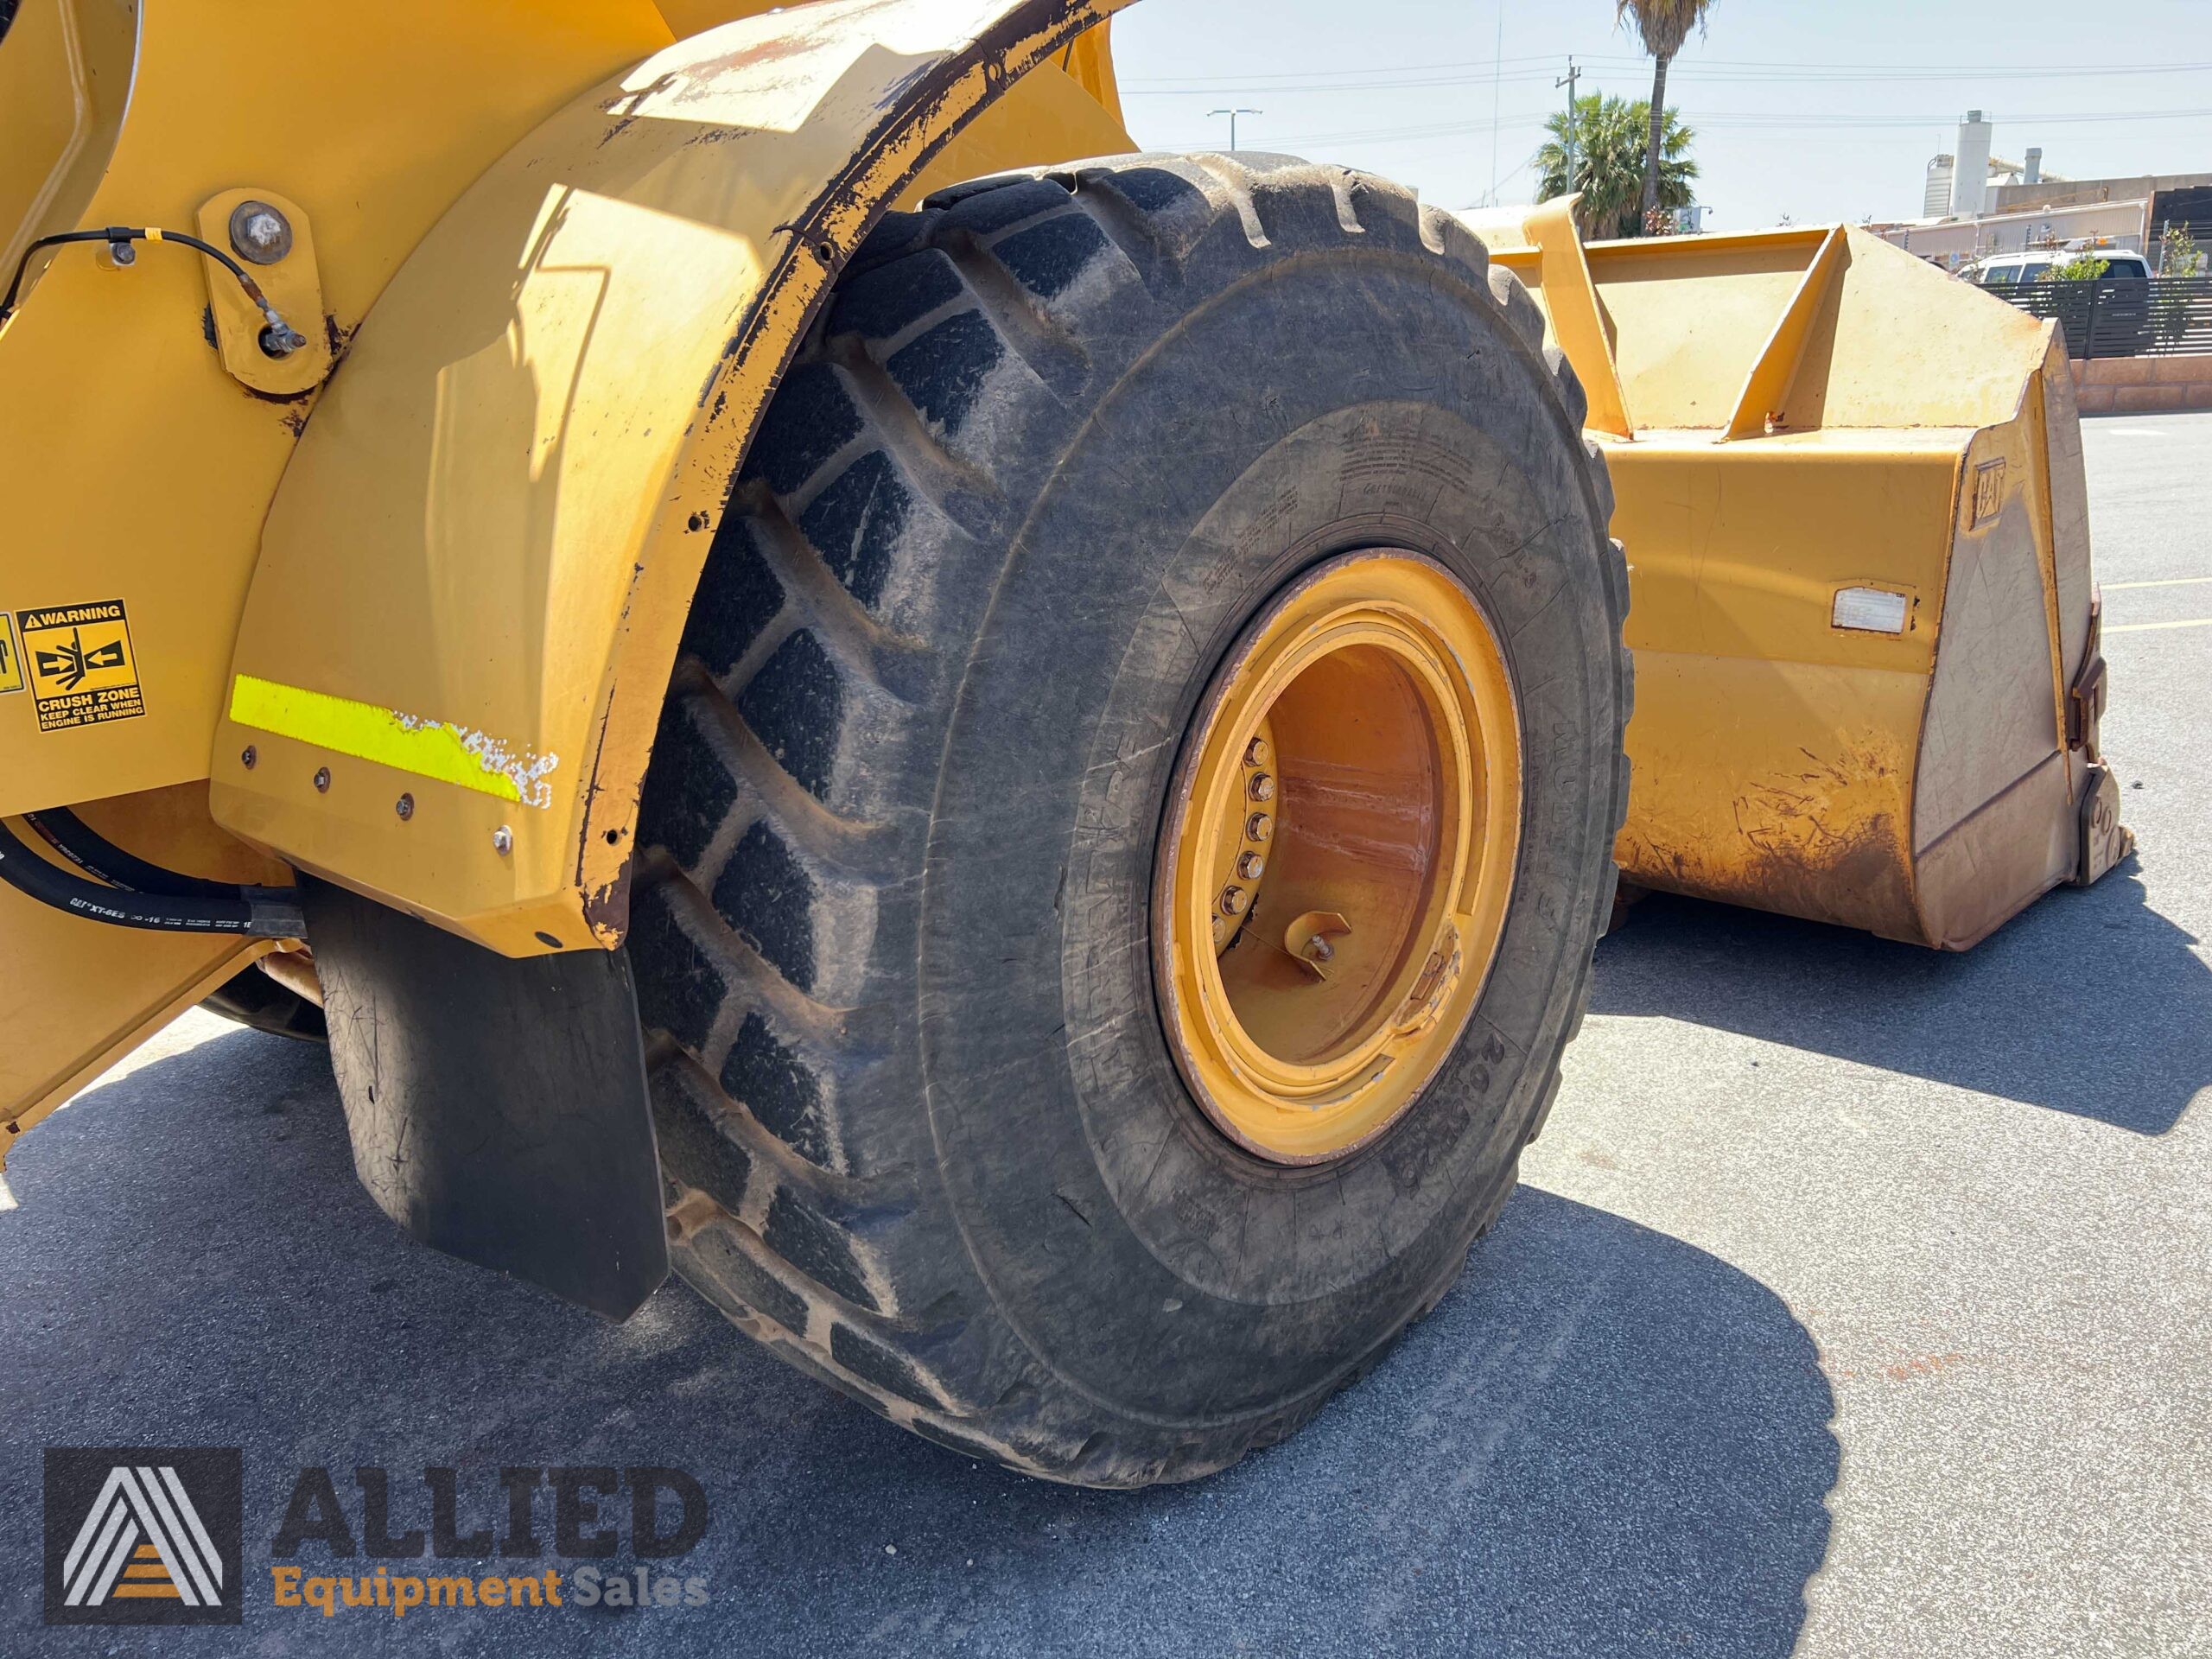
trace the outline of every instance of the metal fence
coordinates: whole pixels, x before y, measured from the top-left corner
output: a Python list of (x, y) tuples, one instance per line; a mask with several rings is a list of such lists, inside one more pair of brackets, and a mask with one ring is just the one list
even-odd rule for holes
[(2088, 359), (2155, 354), (2212, 354), (2212, 276), (2126, 280), (2063, 280), (1992, 286), (1988, 290), (2035, 316), (2056, 319), (2063, 329), (2070, 358)]

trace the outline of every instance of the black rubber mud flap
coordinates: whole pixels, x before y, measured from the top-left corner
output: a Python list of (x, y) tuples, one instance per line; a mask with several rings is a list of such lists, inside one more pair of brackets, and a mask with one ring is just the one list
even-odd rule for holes
[(447, 1253), (521, 1277), (612, 1319), (627, 1318), (667, 1276), (669, 1262), (658, 1166), (635, 998), (626, 955), (593, 950), (512, 961), (332, 884), (303, 878), (310, 942), (324, 990), (330, 1047), (359, 1178), (382, 1210), (414, 1236)]

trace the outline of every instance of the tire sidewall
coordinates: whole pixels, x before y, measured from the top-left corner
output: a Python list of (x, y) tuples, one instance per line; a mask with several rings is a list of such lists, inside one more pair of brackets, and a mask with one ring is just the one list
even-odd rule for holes
[[(931, 1128), (970, 1258), (1023, 1340), (1070, 1383), (1125, 1412), (1180, 1422), (1236, 1417), (1325, 1387), (1399, 1328), (1450, 1275), (1508, 1183), (1565, 1038), (1610, 849), (1605, 833), (1618, 727), (1600, 513), (1575, 432), (1548, 372), (1469, 270), (1380, 245), (1250, 256), (1199, 293), (1137, 294), (1097, 331), (1150, 347), (1113, 375), (1111, 391), (1038, 440), (1027, 475), (1036, 491), (966, 673), (944, 756), (925, 880), (919, 1015)], [(1498, 632), (1517, 697), (1524, 757), (1522, 847), (1504, 937), (1464, 1039), (1415, 1104), (1373, 1144), (1339, 1163), (1302, 1170), (1263, 1163), (1219, 1136), (1190, 1100), (1160, 1028), (1148, 932), (1154, 849), (1185, 729), (1217, 665), (1246, 622), (1299, 572), (1340, 551), (1395, 546), (1435, 558), (1470, 588)]]

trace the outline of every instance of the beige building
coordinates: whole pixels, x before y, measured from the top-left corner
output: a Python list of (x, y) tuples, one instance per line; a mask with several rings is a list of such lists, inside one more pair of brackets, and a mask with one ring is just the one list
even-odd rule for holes
[(1987, 212), (2005, 213), (2037, 207), (2060, 207), (2139, 199), (2148, 202), (2170, 193), (2197, 190), (2212, 186), (2212, 172), (2083, 180), (2050, 178), (1992, 184), (1987, 190)]
[(2038, 246), (2056, 246), (2076, 240), (2100, 241), (2104, 245), (2142, 252), (2149, 238), (2149, 197), (2131, 200), (2086, 202), (2061, 207), (2039, 207), (2019, 211), (1987, 213), (1977, 217), (1933, 219), (1867, 226), (1870, 230), (1911, 252), (1954, 270), (1984, 256)]

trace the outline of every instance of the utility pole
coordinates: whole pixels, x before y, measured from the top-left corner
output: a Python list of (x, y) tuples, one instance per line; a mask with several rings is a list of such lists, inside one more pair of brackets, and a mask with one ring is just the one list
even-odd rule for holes
[(1249, 108), (1224, 108), (1209, 111), (1209, 119), (1226, 115), (1230, 122), (1230, 152), (1233, 154), (1237, 151), (1237, 118), (1245, 114), (1258, 115), (1265, 113), (1262, 110)]
[(1576, 89), (1580, 72), (1569, 54), (1567, 74), (1554, 80), (1555, 88), (1563, 87), (1567, 91), (1567, 119), (1563, 146), (1566, 154), (1568, 186), (1572, 190), (1574, 170), (1574, 148)]

